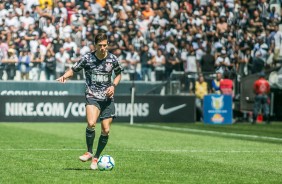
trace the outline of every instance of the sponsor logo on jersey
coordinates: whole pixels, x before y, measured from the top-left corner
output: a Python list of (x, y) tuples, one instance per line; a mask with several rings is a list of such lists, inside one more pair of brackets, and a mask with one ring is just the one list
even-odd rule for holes
[(113, 66), (111, 63), (106, 63), (106, 68), (104, 69), (108, 72), (110, 72), (112, 70)]
[(107, 82), (111, 79), (110, 78), (108, 75), (100, 74), (92, 74), (92, 80), (96, 82)]

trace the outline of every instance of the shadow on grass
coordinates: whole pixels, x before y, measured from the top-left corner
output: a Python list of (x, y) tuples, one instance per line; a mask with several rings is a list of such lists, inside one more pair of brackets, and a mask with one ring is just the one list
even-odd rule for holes
[(84, 171), (89, 170), (89, 171), (92, 169), (84, 168), (65, 168), (62, 170), (67, 170), (80, 171)]

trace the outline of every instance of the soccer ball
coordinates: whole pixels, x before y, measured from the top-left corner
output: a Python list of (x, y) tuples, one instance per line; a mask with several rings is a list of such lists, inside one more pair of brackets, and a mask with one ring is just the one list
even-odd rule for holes
[(115, 162), (113, 158), (109, 155), (102, 155), (98, 160), (97, 166), (98, 164), (98, 169), (101, 171), (109, 171), (113, 169), (115, 165)]

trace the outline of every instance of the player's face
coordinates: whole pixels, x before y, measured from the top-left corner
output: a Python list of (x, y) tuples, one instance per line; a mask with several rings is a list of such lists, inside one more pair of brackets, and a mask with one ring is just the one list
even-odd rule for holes
[(107, 40), (104, 40), (102, 41), (97, 44), (96, 45), (97, 51), (101, 53), (101, 54), (105, 54), (107, 50), (108, 44)]

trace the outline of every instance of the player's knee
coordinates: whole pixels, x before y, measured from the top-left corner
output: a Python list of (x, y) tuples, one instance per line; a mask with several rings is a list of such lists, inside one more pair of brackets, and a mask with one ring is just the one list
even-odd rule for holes
[(94, 121), (88, 121), (87, 124), (88, 122), (88, 127), (91, 128), (95, 128), (96, 124), (96, 122)]
[(103, 128), (102, 131), (102, 135), (106, 136), (109, 135), (110, 129), (111, 128)]

